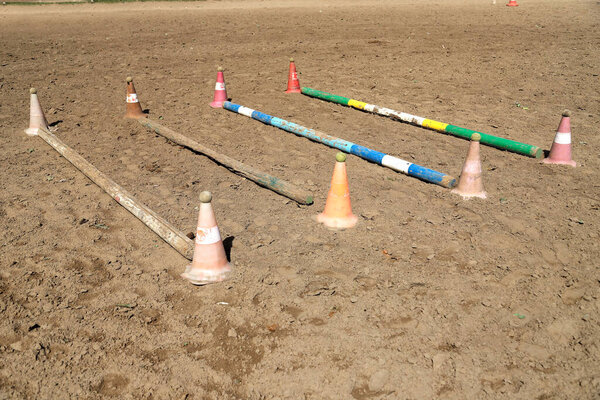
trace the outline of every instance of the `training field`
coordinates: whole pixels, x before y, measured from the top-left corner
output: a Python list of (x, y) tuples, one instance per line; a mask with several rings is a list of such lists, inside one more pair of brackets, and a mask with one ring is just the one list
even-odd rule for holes
[[(596, 399), (600, 398), (600, 6), (596, 0), (518, 0), (519, 7), (506, 7), (504, 0), (318, 0), (211, 0), (200, 2), (93, 4), (0, 7), (0, 399), (434, 399)], [(459, 178), (469, 144), (466, 140), (299, 94), (286, 94), (290, 56), (295, 59), (300, 85), (549, 149), (565, 108), (571, 111), (572, 151), (577, 167), (543, 164), (541, 160), (481, 145), (481, 159), (486, 199), (464, 200), (446, 188), (424, 182), (349, 154), (346, 163), (353, 211), (359, 222), (354, 228), (334, 232), (313, 220), (325, 207), (337, 150), (226, 110), (211, 108), (218, 66), (223, 66), (228, 97), (234, 102)], [(24, 135), (29, 123), (30, 87), (34, 87), (55, 135), (185, 234), (196, 230), (200, 191), (212, 191), (214, 211), (234, 269), (229, 281), (198, 287), (179, 277), (189, 262), (38, 137)], [(299, 205), (153, 133), (125, 116), (126, 77), (132, 75), (141, 105), (153, 119), (210, 148), (313, 193), (314, 205)]]

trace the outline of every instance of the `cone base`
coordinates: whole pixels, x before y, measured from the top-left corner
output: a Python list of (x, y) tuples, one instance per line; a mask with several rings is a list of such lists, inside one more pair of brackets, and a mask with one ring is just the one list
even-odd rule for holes
[(301, 89), (299, 88), (295, 89), (289, 89), (284, 92), (286, 93), (301, 93)]
[(223, 108), (224, 101), (214, 101), (209, 104), (211, 108)]
[(544, 160), (543, 158), (543, 163), (548, 164), (567, 165), (568, 165), (572, 167), (576, 167), (576, 162), (573, 160), (566, 161), (554, 160), (549, 158), (545, 158)]
[(185, 272), (180, 275), (183, 278), (189, 280), (192, 284), (197, 285), (204, 285), (212, 283), (220, 282), (226, 280), (229, 276), (232, 270), (231, 266), (228, 262), (227, 264), (218, 270), (210, 269), (194, 268), (191, 264), (187, 266)]
[(126, 112), (126, 113), (124, 116), (124, 118), (134, 119), (138, 119), (143, 117), (147, 117), (147, 114), (143, 113), (144, 112), (140, 110), (139, 112), (131, 111)]
[(473, 198), (478, 198), (485, 199), (487, 198), (487, 194), (483, 191), (479, 192), (464, 192), (457, 189), (454, 189), (450, 192), (452, 193), (460, 195), (463, 199), (467, 200)]
[(39, 128), (28, 128), (24, 130), (25, 133), (30, 136), (37, 136)]
[(354, 215), (352, 215), (345, 217), (328, 217), (322, 213), (316, 216), (316, 220), (329, 228), (336, 229), (342, 229), (351, 228), (355, 226), (359, 218)]
[(140, 115), (130, 115), (126, 114), (124, 117), (124, 118), (129, 119), (138, 119), (147, 117), (148, 116), (144, 114)]
[(518, 4), (508, 4), (505, 6), (513, 7), (518, 6)]

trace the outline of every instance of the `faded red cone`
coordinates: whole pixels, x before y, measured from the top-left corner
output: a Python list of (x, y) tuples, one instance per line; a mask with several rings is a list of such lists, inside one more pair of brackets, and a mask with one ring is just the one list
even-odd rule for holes
[(301, 93), (301, 90), (296, 69), (295, 63), (293, 58), (290, 58), (288, 81), (287, 89), (284, 93)]
[(143, 112), (137, 96), (132, 77), (127, 77), (126, 81), (127, 81), (126, 111), (125, 118), (131, 118), (136, 119), (147, 116)]
[(453, 193), (461, 195), (464, 199), (468, 199), (472, 197), (477, 197), (485, 199), (487, 197), (483, 187), (482, 176), (482, 168), (480, 158), (480, 144), (481, 134), (475, 133), (471, 136), (471, 140), (467, 155), (458, 184), (455, 189), (452, 190)]
[(38, 134), (38, 129), (43, 128), (48, 129), (48, 124), (40, 104), (39, 100), (37, 96), (37, 90), (34, 88), (30, 88), (30, 117), (29, 128), (25, 129), (25, 133), (31, 136), (34, 136)]
[(200, 195), (200, 207), (195, 242), (195, 246), (192, 263), (186, 267), (185, 272), (180, 275), (195, 285), (203, 285), (226, 280), (232, 269), (227, 259), (223, 244), (211, 204), (212, 198), (212, 194), (207, 191), (203, 191)]
[(359, 219), (352, 213), (346, 166), (346, 156), (343, 152), (336, 153), (336, 162), (324, 211), (316, 217), (317, 221), (332, 229), (341, 229), (354, 227)]
[(561, 121), (557, 130), (555, 138), (551, 148), (549, 156), (543, 160), (544, 163), (551, 164), (558, 164), (569, 165), (575, 168), (576, 162), (572, 159), (570, 119), (570, 111), (565, 110), (562, 115)]
[(514, 6), (518, 6), (517, 1), (515, 0), (509, 0), (509, 3), (505, 5), (507, 6), (514, 7)]
[(213, 102), (210, 103), (210, 106), (214, 108), (222, 108), (225, 101), (227, 101), (227, 94), (224, 80), (223, 67), (218, 67), (217, 81), (216, 82)]

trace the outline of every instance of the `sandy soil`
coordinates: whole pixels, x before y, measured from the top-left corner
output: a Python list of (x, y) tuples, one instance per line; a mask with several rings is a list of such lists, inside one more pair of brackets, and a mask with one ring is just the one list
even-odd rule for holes
[[(600, 185), (599, 136), (600, 6), (596, 1), (521, 0), (515, 9), (485, 1), (339, 1), (269, 1), (0, 7), (0, 313), (0, 398), (37, 399), (406, 399), (447, 398), (600, 399), (599, 264)], [(332, 233), (311, 219), (324, 208), (336, 151), (231, 112), (209, 109), (218, 65), (224, 65), (229, 97), (238, 103), (458, 176), (469, 144), (465, 141), (285, 91), (289, 56), (296, 58), (301, 84), (410, 113), (549, 148), (564, 108), (571, 109), (575, 168), (542, 165), (540, 161), (486, 147), (481, 149), (487, 200), (464, 201), (445, 190), (350, 156), (347, 161), (353, 208), (360, 221), (355, 229)], [(222, 236), (229, 238), (235, 273), (229, 282), (198, 288), (178, 277), (188, 262), (38, 138), (26, 137), (30, 86), (36, 86), (46, 114), (61, 139), (185, 233), (195, 229), (199, 191), (211, 190)], [(313, 206), (299, 206), (147, 131), (134, 121), (124, 120), (125, 79), (133, 74), (141, 102), (154, 118), (212, 148), (312, 191), (316, 200)]]

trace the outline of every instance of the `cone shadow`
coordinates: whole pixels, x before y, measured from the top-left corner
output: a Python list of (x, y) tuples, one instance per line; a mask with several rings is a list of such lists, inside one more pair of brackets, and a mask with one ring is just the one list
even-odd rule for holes
[(63, 122), (63, 120), (59, 120), (55, 121), (51, 123), (48, 124), (49, 127), (53, 127), (58, 125), (59, 124)]
[(231, 251), (233, 244), (233, 240), (236, 238), (233, 236), (229, 236), (223, 240), (223, 244), (226, 255), (228, 262), (231, 262)]

